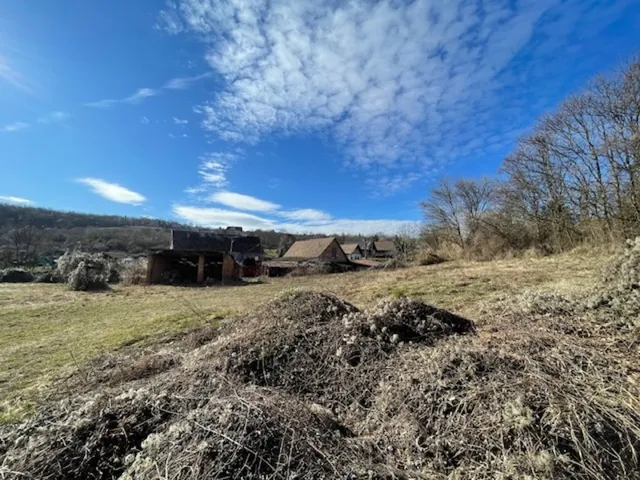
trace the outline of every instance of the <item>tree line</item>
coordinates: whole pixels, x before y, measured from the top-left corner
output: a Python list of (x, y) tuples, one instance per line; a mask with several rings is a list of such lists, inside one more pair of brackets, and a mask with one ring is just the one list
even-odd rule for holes
[(601, 243), (617, 241), (640, 234), (640, 59), (635, 59), (611, 75), (594, 78), (584, 90), (567, 98), (556, 110), (538, 119), (530, 132), (519, 139), (514, 149), (503, 161), (499, 178), (463, 179), (455, 181), (444, 179), (432, 189), (428, 199), (422, 203), (426, 223), (421, 236), (432, 249), (453, 249), (467, 256), (488, 257), (531, 248), (552, 252), (567, 250), (585, 242)]

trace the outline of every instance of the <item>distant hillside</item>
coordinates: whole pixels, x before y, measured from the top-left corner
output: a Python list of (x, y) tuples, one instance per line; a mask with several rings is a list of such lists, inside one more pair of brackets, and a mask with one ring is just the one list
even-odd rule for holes
[[(194, 228), (180, 223), (154, 219), (57, 211), (42, 208), (22, 207), (0, 204), (0, 268), (14, 264), (47, 264), (69, 249), (76, 248), (93, 252), (105, 252), (115, 255), (142, 255), (153, 249), (166, 248), (169, 244), (169, 229), (174, 228)], [(259, 236), (265, 249), (276, 250), (285, 248), (296, 239), (317, 237), (319, 235), (290, 235), (274, 231), (257, 231), (251, 232)], [(357, 236), (339, 236), (340, 242), (357, 242), (361, 238)]]

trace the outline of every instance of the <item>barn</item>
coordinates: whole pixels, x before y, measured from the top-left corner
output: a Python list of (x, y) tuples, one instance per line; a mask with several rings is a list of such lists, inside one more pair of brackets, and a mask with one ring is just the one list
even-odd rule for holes
[(169, 249), (151, 252), (148, 257), (147, 276), (147, 283), (151, 284), (160, 283), (199, 283), (223, 281), (258, 275), (260, 271), (260, 264), (264, 254), (259, 237), (233, 234), (179, 230), (172, 230)]

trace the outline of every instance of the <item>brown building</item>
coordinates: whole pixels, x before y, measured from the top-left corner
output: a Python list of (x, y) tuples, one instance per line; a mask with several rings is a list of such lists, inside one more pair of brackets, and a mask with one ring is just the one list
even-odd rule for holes
[(366, 258), (394, 258), (396, 255), (396, 250), (395, 243), (390, 240), (382, 240), (380, 241), (373, 241), (368, 243), (365, 250), (365, 254)]
[(322, 238), (296, 241), (284, 255), (281, 259), (285, 260), (315, 260), (338, 263), (348, 263), (349, 260), (335, 237)]
[(259, 274), (261, 261), (263, 254), (261, 243), (259, 237), (231, 235), (209, 232), (201, 232), (178, 230), (171, 230), (170, 249), (153, 252), (148, 256), (147, 283), (203, 283), (209, 281), (221, 281), (240, 278), (244, 276), (254, 276)]

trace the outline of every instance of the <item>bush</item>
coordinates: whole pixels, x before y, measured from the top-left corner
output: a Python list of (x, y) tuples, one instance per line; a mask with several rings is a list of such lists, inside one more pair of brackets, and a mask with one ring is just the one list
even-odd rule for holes
[(23, 269), (19, 268), (9, 268), (4, 270), (0, 271), (0, 283), (28, 283), (34, 281), (34, 276), (29, 272)]
[(39, 283), (59, 283), (62, 281), (61, 280), (57, 275), (55, 270), (48, 272), (39, 275), (35, 278), (34, 282)]
[(56, 274), (71, 287), (72, 290), (81, 291), (108, 289), (108, 282), (112, 275), (114, 268), (114, 264), (111, 258), (106, 255), (97, 254), (93, 254), (77, 251), (74, 251), (66, 253), (58, 259), (58, 266)]
[(127, 263), (122, 266), (120, 275), (122, 283), (126, 285), (137, 285), (146, 283), (147, 267), (147, 263), (146, 259), (138, 259), (134, 261)]
[(437, 254), (427, 250), (422, 250), (417, 256), (416, 260), (419, 266), (424, 266), (433, 265), (442, 263), (446, 261), (443, 257)]

